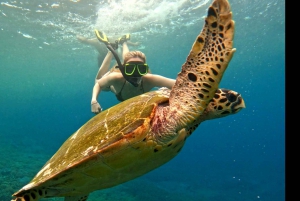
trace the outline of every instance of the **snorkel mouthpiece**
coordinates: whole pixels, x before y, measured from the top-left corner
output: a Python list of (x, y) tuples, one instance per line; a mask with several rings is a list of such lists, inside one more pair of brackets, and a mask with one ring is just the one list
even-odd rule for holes
[(125, 77), (124, 77), (127, 81), (135, 87), (138, 87), (141, 82), (142, 78), (143, 77), (131, 77), (127, 76)]
[(136, 83), (130, 82), (134, 87), (138, 87), (138, 84)]

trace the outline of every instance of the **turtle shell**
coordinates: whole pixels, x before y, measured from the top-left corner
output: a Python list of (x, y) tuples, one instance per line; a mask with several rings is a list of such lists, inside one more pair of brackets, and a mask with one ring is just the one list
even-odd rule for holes
[[(222, 89), (218, 89), (213, 100), (212, 100), (201, 118), (196, 121), (196, 126), (185, 129), (177, 130), (175, 135), (167, 131), (166, 125), (158, 121), (160, 115), (161, 117), (162, 108), (168, 107), (169, 95), (170, 90), (167, 89), (154, 92), (150, 92), (135, 98), (130, 99), (117, 105), (112, 108), (102, 112), (90, 120), (71, 136), (65, 142), (52, 158), (48, 161), (37, 175), (33, 179), (30, 183), (14, 194), (14, 196), (23, 196), (24, 198), (16, 198), (15, 201), (35, 201), (42, 197), (59, 197), (63, 196), (69, 199), (71, 195), (73, 200), (82, 200), (87, 199), (88, 194), (93, 191), (106, 188), (117, 185), (135, 178), (148, 172), (167, 162), (179, 153), (184, 144), (185, 140), (202, 121), (222, 117), (236, 113), (246, 106), (239, 93), (230, 90)], [(156, 127), (163, 128), (167, 135), (157, 132)], [(118, 110), (123, 108), (122, 112)], [(123, 109), (126, 113), (122, 113)]]
[[(98, 189), (107, 188), (126, 181), (130, 178), (134, 178), (148, 172), (149, 167), (144, 169), (135, 163), (144, 163), (150, 155), (153, 154), (152, 142), (146, 137), (149, 133), (151, 119), (153, 118), (158, 104), (167, 103), (169, 99), (167, 94), (161, 91), (152, 91), (137, 97), (131, 98), (104, 111), (92, 118), (67, 139), (61, 147), (36, 175), (29, 184), (23, 187), (20, 191), (14, 194), (18, 194), (24, 190), (32, 189), (38, 186), (39, 188), (43, 187), (57, 189), (61, 192), (56, 196), (71, 196), (88, 192)], [(101, 183), (95, 182), (101, 177)], [(150, 146), (148, 148), (141, 146)], [(124, 157), (120, 158), (120, 154)]]

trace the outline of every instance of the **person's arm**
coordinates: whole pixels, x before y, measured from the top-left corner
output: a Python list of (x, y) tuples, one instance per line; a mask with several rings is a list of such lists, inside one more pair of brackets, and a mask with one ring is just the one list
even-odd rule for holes
[(91, 104), (96, 103), (97, 103), (97, 98), (100, 92), (100, 86), (98, 82), (96, 82), (94, 86), (92, 91), (92, 95)]
[(98, 79), (102, 78), (103, 75), (108, 72), (111, 60), (112, 60), (113, 55), (111, 51), (108, 51), (99, 69), (95, 79), (95, 83)]
[(102, 109), (100, 105), (97, 100), (98, 97), (101, 91), (105, 90), (113, 83), (113, 79), (115, 79), (115, 75), (113, 74), (109, 74), (96, 81), (92, 91), (91, 108), (92, 112), (96, 114), (102, 111)]
[(96, 82), (93, 88), (92, 94), (91, 107), (91, 111), (96, 114), (101, 112), (102, 110), (101, 106), (100, 105), (97, 101), (97, 98), (100, 92), (100, 87), (98, 83), (99, 82)]
[(172, 89), (173, 85), (174, 85), (176, 80), (174, 79), (169, 78), (159, 75), (152, 74), (148, 74), (146, 75), (149, 82), (150, 83), (151, 83), (152, 88), (155, 87), (166, 87), (170, 89)]

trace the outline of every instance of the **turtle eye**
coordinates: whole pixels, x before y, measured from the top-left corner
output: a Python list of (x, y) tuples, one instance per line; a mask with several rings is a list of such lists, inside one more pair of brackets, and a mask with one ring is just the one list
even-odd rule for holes
[(228, 93), (226, 97), (227, 97), (227, 99), (231, 102), (235, 102), (237, 100), (237, 96), (240, 94)]

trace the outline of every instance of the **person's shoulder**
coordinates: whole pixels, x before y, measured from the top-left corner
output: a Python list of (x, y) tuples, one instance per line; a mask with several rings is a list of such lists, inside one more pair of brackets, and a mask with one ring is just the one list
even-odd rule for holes
[(148, 73), (145, 75), (143, 76), (148, 80), (156, 79), (167, 78), (161, 75), (149, 73)]
[(118, 78), (123, 77), (122, 73), (118, 71), (113, 71), (109, 73), (110, 76)]
[(171, 82), (172, 83), (176, 81), (177, 80), (170, 78), (160, 75), (154, 74), (146, 74), (144, 77), (146, 78), (144, 79), (146, 84), (156, 87), (154, 86), (169, 86)]
[(117, 81), (124, 80), (124, 78), (121, 72), (113, 71), (108, 74), (103, 77), (106, 77), (107, 80), (112, 81)]
[(143, 76), (143, 80), (146, 85), (150, 85), (153, 86), (151, 85), (155, 86), (158, 81), (162, 79), (163, 79), (163, 77), (159, 75), (155, 74), (147, 73), (149, 74), (147, 74)]
[(108, 72), (101, 77), (101, 78), (96, 81), (101, 82), (106, 82), (111, 81), (117, 79), (118, 79), (123, 76), (119, 74), (122, 74), (117, 72), (111, 71), (113, 72)]
[(121, 73), (116, 72), (112, 72), (108, 74), (103, 76), (103, 77), (98, 80), (97, 81), (97, 82), (100, 86), (101, 87), (105, 88), (113, 85), (118, 85), (123, 82), (124, 82), (124, 79)]
[(149, 82), (147, 81), (151, 81), (153, 78), (153, 74), (147, 73), (147, 74), (143, 76), (143, 80)]

